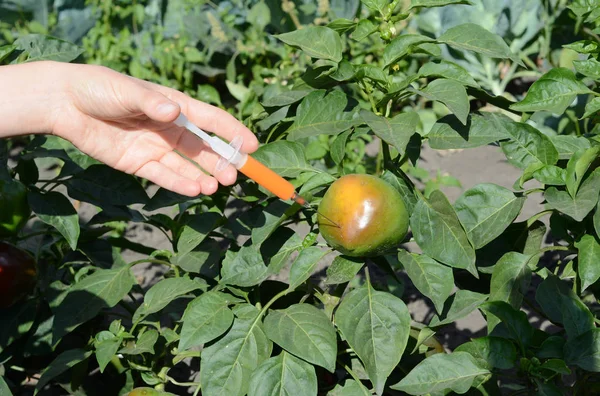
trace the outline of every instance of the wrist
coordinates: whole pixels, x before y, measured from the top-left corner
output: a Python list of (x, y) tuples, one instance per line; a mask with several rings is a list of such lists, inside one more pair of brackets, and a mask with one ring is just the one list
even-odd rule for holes
[(3, 89), (0, 93), (0, 138), (20, 135), (53, 133), (53, 127), (61, 112), (68, 104), (68, 82), (69, 68), (76, 66), (65, 63), (49, 61), (41, 61), (24, 64), (0, 66), (0, 85)]

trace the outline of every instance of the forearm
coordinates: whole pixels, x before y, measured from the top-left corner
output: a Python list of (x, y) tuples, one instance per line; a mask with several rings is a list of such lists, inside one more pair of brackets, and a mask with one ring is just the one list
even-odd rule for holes
[(0, 66), (0, 138), (22, 135), (52, 133), (52, 128), (59, 114), (59, 110), (67, 101), (68, 97), (67, 92), (69, 69), (76, 66), (64, 63), (43, 61), (17, 65)]

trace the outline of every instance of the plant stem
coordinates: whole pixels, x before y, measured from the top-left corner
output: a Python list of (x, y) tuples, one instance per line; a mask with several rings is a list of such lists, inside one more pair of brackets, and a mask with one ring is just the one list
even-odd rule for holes
[(542, 188), (534, 188), (527, 190), (523, 192), (523, 194), (528, 195), (533, 193), (542, 192), (546, 191)]
[(371, 87), (364, 80), (360, 82), (360, 84), (366, 93), (369, 99), (372, 109), (372, 110), (375, 114), (379, 115), (379, 111), (378, 110), (372, 94), (373, 93)]
[(538, 254), (542, 254), (546, 252), (553, 251), (569, 251), (573, 252), (568, 246), (556, 245), (552, 245), (554, 246), (550, 246), (540, 249), (538, 252)]
[(128, 264), (130, 268), (136, 265), (144, 263), (148, 263), (164, 265), (172, 268), (175, 273), (175, 277), (180, 277), (179, 269), (173, 264), (167, 261), (158, 259), (148, 258), (144, 258), (146, 259), (142, 259), (134, 261)]
[(265, 305), (261, 310), (256, 320), (260, 320), (260, 319), (266, 312), (268, 308), (280, 298), (290, 292), (290, 290), (289, 289), (285, 289), (276, 295), (268, 302)]
[(178, 386), (186, 387), (193, 386), (200, 386), (200, 384), (196, 382), (180, 382), (176, 380), (169, 376), (166, 376), (166, 379), (170, 382)]
[(540, 218), (547, 214), (549, 214), (553, 213), (553, 210), (545, 210), (543, 211), (538, 213), (534, 215), (527, 220), (527, 227), (530, 227), (536, 221)]

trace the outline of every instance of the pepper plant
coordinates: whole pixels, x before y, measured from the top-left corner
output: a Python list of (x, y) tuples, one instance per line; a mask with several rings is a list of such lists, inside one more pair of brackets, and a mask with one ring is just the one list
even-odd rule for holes
[[(510, 47), (506, 39), (470, 20), (437, 32), (413, 30), (415, 20), (442, 8), (455, 13), (485, 3), (473, 0), (364, 0), (340, 6), (339, 2), (245, 1), (217, 2), (216, 6), (233, 26), (251, 25), (222, 70), (212, 76), (222, 89), (207, 88), (206, 71), (215, 69), (221, 49), (181, 36), (164, 48), (158, 18), (152, 24), (159, 51), (174, 50), (173, 58), (142, 57), (139, 43), (126, 52), (110, 34), (114, 17), (139, 29), (154, 9), (133, 6), (129, 12), (98, 8), (103, 16), (80, 46), (42, 35), (25, 35), (0, 50), (0, 60), (16, 63), (50, 58), (65, 61), (83, 58), (98, 64), (110, 59), (115, 68), (178, 87), (228, 109), (255, 131), (262, 144), (254, 157), (293, 183), (316, 211), (277, 199), (242, 176), (236, 186), (191, 199), (160, 189), (151, 195), (145, 182), (96, 162), (60, 138), (45, 136), (0, 142), (2, 183), (19, 183), (33, 214), (29, 224), (2, 238), (33, 256), (38, 266), (37, 283), (26, 298), (0, 311), (0, 394), (95, 393), (100, 383), (103, 394), (125, 395), (139, 386), (176, 394), (229, 395), (295, 394), (299, 395), (598, 394), (600, 339), (597, 302), (600, 273), (600, 141), (596, 124), (599, 107), (600, 2), (596, 0), (547, 0), (536, 2), (553, 21)], [(329, 186), (342, 176), (363, 172), (381, 177), (401, 194), (411, 229), (402, 245), (375, 257), (347, 257), (334, 250), (321, 238), (318, 207)], [(489, 182), (470, 187), (452, 203), (439, 185), (456, 184), (449, 178), (429, 181), (419, 172), (421, 149), (465, 150), (492, 145), (522, 174), (510, 188)], [(467, 342), (448, 349), (438, 335), (474, 311), (482, 314), (488, 326)], [(161, 250), (130, 239), (127, 228), (144, 225), (164, 234), (171, 248)], [(406, 282), (432, 307), (424, 323), (414, 320), (407, 305)], [(133, 274), (148, 263), (159, 271), (150, 285), (141, 284)], [(569, 30), (574, 41), (557, 45), (547, 41), (553, 30)], [(529, 218), (519, 217), (527, 200), (538, 200), (544, 209)], [(212, 36), (231, 33), (220, 18), (210, 22)], [(532, 76), (536, 78), (527, 89), (505, 93), (513, 83)], [(499, 83), (493, 78), (507, 67), (511, 74)], [(204, 10), (204, 2), (175, 2)], [(93, 207), (92, 216), (81, 217), (81, 206)], [(570, 62), (554, 57), (555, 52), (570, 54)], [(472, 71), (491, 70), (484, 78)], [(375, 144), (375, 155), (366, 153)]]

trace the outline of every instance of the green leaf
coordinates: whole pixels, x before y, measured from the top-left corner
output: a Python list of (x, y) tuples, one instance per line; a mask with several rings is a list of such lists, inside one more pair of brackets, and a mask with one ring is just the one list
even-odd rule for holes
[(221, 248), (218, 242), (210, 238), (205, 240), (193, 250), (184, 254), (178, 253), (171, 259), (172, 263), (183, 269), (187, 272), (205, 275), (214, 278), (218, 273), (218, 263), (221, 257)]
[(449, 324), (468, 315), (480, 306), (487, 299), (487, 295), (482, 294), (466, 290), (462, 290), (458, 289), (456, 293), (446, 300), (442, 313), (438, 316), (433, 317), (429, 324), (430, 327), (436, 327)]
[(272, 350), (272, 344), (264, 332), (262, 323), (259, 317), (259, 311), (254, 307), (247, 304), (235, 310), (237, 317), (234, 321), (232, 328), (223, 338), (202, 351), (200, 370), (200, 379), (203, 395), (210, 396), (218, 395), (237, 396), (244, 396), (248, 391), (252, 374), (260, 365), (264, 361), (270, 357)]
[(338, 383), (335, 388), (328, 392), (326, 396), (372, 396), (372, 393), (366, 389), (364, 385), (360, 382), (351, 379), (347, 379), (343, 386)]
[(177, 253), (182, 255), (191, 252), (202, 243), (205, 239), (218, 225), (223, 216), (215, 212), (206, 212), (200, 214), (188, 216), (188, 219), (184, 225), (177, 241)]
[(327, 278), (325, 280), (325, 284), (339, 284), (349, 282), (354, 279), (356, 275), (365, 264), (364, 260), (358, 259), (360, 258), (341, 256), (336, 256), (331, 264), (326, 271)]
[[(507, 302), (501, 301), (489, 301), (482, 304), (479, 308), (484, 311), (496, 318), (501, 322), (501, 325), (505, 326), (511, 337), (517, 341), (524, 348), (528, 346), (532, 339), (535, 331), (529, 322), (525, 313), (510, 306)], [(490, 333), (492, 329), (488, 329), (488, 333)]]
[(339, 34), (342, 34), (350, 31), (355, 29), (357, 25), (357, 23), (351, 20), (344, 18), (338, 18), (333, 20), (327, 24), (327, 27), (335, 31)]
[(344, 296), (335, 314), (335, 322), (339, 330), (350, 346), (356, 353), (362, 362), (375, 388), (378, 395), (382, 394), (387, 378), (399, 362), (406, 347), (410, 330), (411, 318), (408, 309), (402, 300), (388, 293), (374, 290), (368, 281), (364, 286), (356, 289)]
[(199, 289), (206, 289), (206, 285), (205, 281), (193, 280), (187, 277), (181, 277), (179, 278), (170, 278), (162, 279), (148, 290), (144, 296), (144, 302), (138, 308), (133, 316), (133, 322), (138, 321), (144, 317), (161, 310), (174, 300), (183, 297), (187, 294)]
[(543, 184), (548, 185), (565, 185), (566, 174), (566, 170), (557, 166), (553, 165), (544, 165), (532, 173), (533, 178)]
[(490, 183), (482, 183), (464, 192), (457, 200), (454, 205), (455, 210), (458, 217), (475, 249), (479, 249), (487, 244), (500, 235), (518, 216), (523, 206), (526, 199), (525, 197), (518, 197), (511, 191), (498, 185)]
[(356, 28), (354, 32), (350, 36), (353, 40), (357, 41), (361, 41), (365, 39), (372, 34), (378, 30), (378, 25), (372, 21), (368, 19), (361, 19), (358, 23)]
[(549, 165), (555, 165), (558, 160), (558, 152), (549, 137), (530, 125), (525, 123), (514, 122), (506, 125), (510, 140), (501, 143), (502, 149), (510, 163), (520, 169), (525, 169), (532, 164)]
[(383, 86), (387, 86), (388, 82), (388, 77), (386, 73), (379, 67), (372, 65), (369, 64), (365, 65), (360, 65), (356, 66), (356, 71), (355, 78), (360, 79), (367, 78), (372, 80), (383, 85)]
[(559, 211), (571, 217), (576, 221), (582, 221), (594, 208), (598, 202), (600, 191), (600, 168), (590, 174), (581, 185), (577, 194), (574, 198), (566, 191), (562, 191), (555, 187), (550, 187), (546, 189), (544, 196), (549, 207)]
[(415, 240), (424, 253), (436, 260), (456, 268), (466, 269), (477, 277), (477, 271), (475, 267), (475, 251), (468, 239), (467, 235), (460, 222), (458, 217), (449, 201), (441, 191), (435, 189), (428, 198), (419, 200), (410, 218), (410, 224)]
[(100, 372), (104, 372), (105, 369), (115, 355), (119, 349), (123, 340), (121, 337), (117, 337), (113, 335), (112, 337), (103, 340), (94, 344), (96, 349), (95, 354), (100, 370)]
[(361, 110), (360, 115), (363, 120), (373, 131), (377, 136), (390, 145), (396, 148), (401, 155), (406, 152), (406, 147), (410, 140), (411, 136), (415, 134), (420, 120), (418, 114), (414, 112), (401, 113), (390, 119), (382, 116), (379, 116), (368, 110)]
[(28, 191), (28, 202), (33, 212), (38, 216), (41, 221), (56, 228), (67, 241), (72, 250), (76, 250), (80, 232), (79, 217), (77, 212), (67, 197), (60, 193), (52, 191), (44, 194), (33, 191)]
[(469, 0), (411, 0), (411, 5), (409, 9), (420, 7), (425, 7), (429, 8), (436, 7), (440, 7), (452, 4), (462, 4), (473, 5)]
[(555, 358), (562, 359), (564, 355), (563, 351), (566, 340), (563, 336), (550, 336), (544, 341), (536, 354), (537, 357), (542, 359), (551, 358)]
[(118, 304), (128, 293), (136, 282), (135, 278), (129, 266), (123, 266), (115, 269), (98, 269), (92, 274), (81, 280), (69, 289), (67, 293), (56, 309), (53, 327), (53, 338), (55, 342), (85, 322), (95, 317), (102, 309), (111, 308)]
[(206, 84), (201, 84), (203, 85), (198, 85), (196, 94), (196, 98), (201, 101), (211, 104), (222, 105), (219, 92), (212, 85)]
[(385, 170), (381, 177), (383, 179), (389, 183), (402, 195), (403, 201), (406, 206), (408, 213), (412, 213), (418, 201), (418, 199), (413, 190), (408, 184), (405, 180), (397, 176), (389, 170)]
[(477, 361), (479, 366), (490, 371), (495, 368), (506, 370), (513, 368), (517, 357), (517, 352), (513, 343), (503, 338), (488, 336), (476, 338), (457, 347), (454, 352), (464, 351), (472, 355)]
[(36, 315), (36, 305), (34, 301), (27, 301), (20, 304), (16, 304), (7, 309), (0, 309), (0, 322), (2, 325), (0, 328), (0, 353), (13, 342), (18, 339), (27, 334), (33, 326)]
[[(13, 394), (5, 381), (3, 377), (0, 377), (0, 394), (4, 396), (13, 396)], [(1, 56), (0, 59), (1, 61)], [(1, 46), (0, 48), (1, 50)]]
[(307, 363), (283, 351), (277, 357), (273, 357), (263, 362), (253, 373), (250, 382), (248, 396), (276, 395), (286, 395), (309, 396), (317, 394), (317, 378), (314, 367)]
[(595, 80), (600, 80), (600, 62), (594, 58), (590, 58), (586, 60), (579, 60), (573, 61), (573, 65), (576, 71), (581, 74)]
[(593, 216), (593, 222), (594, 228), (596, 232), (596, 236), (600, 238), (600, 200), (596, 208), (595, 212)]
[(583, 17), (599, 7), (600, 3), (598, 0), (574, 0), (571, 4), (567, 6), (570, 9), (579, 17)]
[(571, 158), (574, 153), (582, 149), (586, 149), (591, 147), (589, 140), (585, 138), (572, 135), (557, 135), (555, 136), (549, 137), (557, 150), (559, 154), (559, 159), (563, 160), (567, 160)]
[(323, 26), (308, 26), (298, 30), (273, 36), (289, 45), (302, 49), (308, 55), (314, 58), (331, 60), (339, 63), (342, 59), (342, 43), (339, 34), (333, 30)]
[(479, 84), (474, 80), (467, 70), (455, 63), (443, 60), (441, 60), (437, 63), (434, 61), (427, 62), (419, 69), (418, 74), (424, 77), (441, 77), (447, 79), (454, 80), (464, 85), (479, 88)]
[(581, 54), (595, 54), (600, 52), (600, 46), (597, 42), (589, 40), (581, 40), (569, 44), (563, 45), (564, 48), (568, 48)]
[(427, 135), (430, 147), (434, 149), (453, 149), (472, 148), (487, 145), (510, 137), (507, 131), (507, 124), (512, 122), (507, 116), (497, 113), (484, 112), (480, 114), (472, 113), (468, 116), (466, 125), (462, 124), (454, 115), (448, 115), (443, 117), (435, 123)]
[(386, 11), (386, 7), (390, 4), (390, 0), (361, 0), (361, 4), (362, 2), (366, 7), (372, 11), (376, 11), (380, 13), (381, 15), (385, 15)]
[(565, 347), (565, 359), (568, 365), (575, 365), (589, 372), (600, 372), (600, 329), (594, 328), (574, 338), (568, 338)]
[(480, 366), (475, 358), (466, 352), (454, 352), (450, 354), (435, 354), (426, 358), (415, 367), (399, 382), (390, 388), (405, 392), (411, 395), (434, 394), (448, 390), (452, 390), (459, 394), (466, 393), (473, 385), (473, 383), (477, 377), (490, 374), (488, 370)]
[[(522, 254), (517, 252), (506, 252), (500, 259), (493, 268), (490, 285), (490, 290), (489, 301), (503, 301), (509, 303), (514, 309), (519, 309), (524, 295), (528, 290), (531, 280), (531, 270), (529, 263), (531, 260), (531, 256)], [(489, 317), (488, 322), (488, 327), (489, 333), (496, 326), (498, 322)]]
[(510, 106), (512, 110), (524, 112), (547, 111), (557, 114), (562, 114), (573, 102), (578, 94), (586, 94), (590, 92), (589, 88), (584, 84), (576, 79), (575, 74), (569, 69), (560, 67), (558, 68), (553, 68), (541, 77), (530, 87), (526, 96), (523, 100)]
[(600, 156), (600, 146), (595, 146), (588, 149), (576, 152), (567, 164), (565, 181), (566, 183), (567, 190), (572, 197), (576, 196), (579, 186), (592, 163)]
[(155, 352), (154, 347), (159, 337), (158, 331), (154, 329), (149, 329), (138, 335), (137, 340), (135, 341), (128, 341), (125, 347), (119, 350), (119, 353), (123, 354), (132, 355), (140, 355), (145, 353), (154, 354)]
[(23, 51), (26, 55), (24, 62), (50, 61), (63, 62), (71, 62), (81, 55), (85, 50), (72, 43), (56, 38), (39, 34), (27, 34), (19, 37), (13, 43), (17, 50)]
[(4, 45), (0, 46), (0, 62), (4, 62), (4, 60), (16, 50), (16, 46), (14, 45)]
[(454, 114), (463, 125), (467, 125), (467, 118), (469, 114), (470, 106), (469, 101), (465, 87), (460, 83), (454, 80), (446, 79), (436, 79), (428, 84), (422, 91), (415, 91), (428, 99), (440, 102), (447, 106), (450, 111)]
[(280, 200), (278, 200), (271, 203), (261, 211), (260, 216), (259, 223), (254, 226), (251, 231), (251, 237), (253, 245), (261, 245), (281, 224), (285, 220), (296, 213), (299, 210), (297, 206), (293, 206)]
[[(301, 249), (303, 245), (303, 239), (301, 236), (287, 228), (280, 228), (280, 232), (276, 233), (272, 238), (276, 238), (269, 241), (274, 244), (267, 246), (263, 245), (262, 248), (272, 249), (274, 250), (269, 250), (269, 254), (264, 255), (271, 258), (268, 264), (268, 269), (270, 274), (278, 274), (288, 262), (292, 253)], [(280, 241), (281, 245), (276, 242)]]
[(64, 351), (53, 360), (42, 373), (36, 386), (36, 393), (38, 392), (53, 379), (79, 363), (87, 359), (92, 353), (92, 351), (87, 351), (83, 349), (69, 349), (71, 350)]
[(424, 295), (433, 301), (436, 311), (440, 314), (443, 309), (444, 303), (452, 293), (454, 286), (454, 280), (453, 273), (451, 268), (437, 262), (428, 256), (411, 253), (401, 250), (398, 253), (398, 259), (406, 270), (407, 274), (418, 290)]
[(297, 142), (283, 141), (276, 141), (261, 146), (252, 156), (257, 160), (281, 176), (292, 178), (299, 176), (301, 173), (315, 171), (315, 170), (307, 161), (303, 145)]
[(309, 90), (291, 90), (282, 92), (277, 95), (263, 99), (262, 105), (266, 107), (279, 107), (286, 106), (290, 105), (299, 101), (312, 92)]
[(259, 30), (263, 31), (267, 25), (271, 22), (271, 12), (269, 7), (264, 1), (260, 1), (253, 6), (249, 11), (247, 17), (247, 21)]
[(489, 301), (503, 301), (509, 303), (513, 308), (518, 309), (521, 305), (523, 296), (527, 291), (529, 287), (531, 279), (531, 268), (536, 261), (534, 256), (511, 251), (503, 254), (499, 261), (494, 265), (490, 285), (490, 290)]
[(455, 48), (475, 52), (493, 58), (509, 59), (514, 57), (505, 41), (499, 35), (492, 33), (481, 26), (473, 23), (465, 23), (449, 29), (438, 38), (438, 42), (441, 42)]
[(288, 114), (290, 107), (289, 105), (282, 107), (275, 111), (265, 118), (257, 122), (256, 124), (261, 130), (266, 131), (273, 126), (285, 119)]
[(302, 100), (296, 112), (296, 117), (294, 122), (287, 131), (288, 133), (287, 140), (292, 141), (318, 135), (335, 135), (348, 129), (356, 124), (356, 120), (351, 119), (351, 114), (344, 111), (347, 104), (347, 96), (341, 90), (334, 90), (328, 94), (323, 90), (318, 90), (311, 93)]
[(549, 359), (540, 365), (539, 370), (547, 370), (556, 373), (566, 375), (570, 375), (571, 371), (566, 365), (564, 361), (560, 359)]
[(317, 267), (322, 258), (330, 252), (314, 245), (301, 250), (297, 257), (291, 265), (289, 277), (289, 289), (290, 291), (294, 290), (308, 279)]
[(148, 197), (144, 189), (134, 176), (122, 172), (114, 169), (106, 165), (101, 164), (99, 165), (92, 165), (83, 171), (76, 174), (65, 183), (67, 187), (69, 195), (74, 199), (95, 204), (101, 207), (108, 204), (116, 206), (123, 205), (125, 206), (140, 203), (144, 204), (148, 201)]
[(181, 330), (181, 334), (177, 350), (182, 351), (211, 341), (223, 334), (232, 325), (234, 318), (233, 313), (228, 306), (233, 303), (242, 301), (227, 294), (215, 291), (211, 291), (201, 295), (190, 302), (186, 308), (182, 318), (183, 325)]
[(536, 293), (536, 300), (546, 315), (555, 323), (563, 324), (568, 337), (573, 338), (582, 334), (594, 327), (594, 318), (592, 314), (582, 301), (576, 295), (566, 282), (553, 275), (549, 275), (538, 287)]
[(308, 362), (325, 368), (333, 374), (336, 364), (337, 350), (336, 331), (326, 314), (321, 310), (309, 304), (295, 304), (283, 310), (271, 310), (264, 321), (265, 332), (270, 339), (288, 352), (301, 358)]
[(409, 54), (410, 54), (412, 49), (419, 44), (435, 42), (435, 40), (425, 36), (417, 34), (403, 34), (393, 39), (384, 49), (383, 58), (384, 66), (387, 67)]
[(338, 135), (332, 143), (330, 149), (330, 155), (333, 161), (337, 164), (341, 164), (346, 154), (346, 143), (349, 137), (353, 131), (349, 130)]
[(268, 269), (264, 262), (258, 246), (244, 246), (237, 252), (228, 250), (222, 264), (222, 268), (221, 272), (222, 278), (219, 283), (246, 287), (251, 287), (259, 284), (267, 278), (268, 274)]
[(600, 112), (600, 97), (596, 97), (586, 104), (585, 110), (585, 114), (581, 117), (582, 119), (587, 118), (594, 116)]

